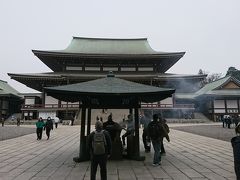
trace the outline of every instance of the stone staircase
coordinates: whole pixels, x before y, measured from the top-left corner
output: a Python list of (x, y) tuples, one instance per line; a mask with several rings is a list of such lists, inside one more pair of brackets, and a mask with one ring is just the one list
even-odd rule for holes
[(206, 123), (213, 122), (207, 118), (204, 114), (197, 112), (195, 112), (194, 115), (194, 119), (181, 119), (173, 118), (175, 119), (167, 118), (167, 122), (170, 123)]
[[(124, 117), (127, 118), (128, 113), (129, 115), (129, 110), (127, 109), (108, 109), (103, 111), (103, 109), (92, 109), (91, 114), (91, 124), (95, 124), (97, 117), (102, 117), (104, 123), (105, 122), (106, 122), (109, 115), (112, 113), (113, 119), (116, 122), (121, 122)], [(81, 109), (77, 114), (75, 118), (74, 125), (80, 125), (81, 119)], [(86, 115), (87, 116), (87, 113), (86, 111)], [(88, 118), (86, 117), (86, 119)]]
[(15, 113), (11, 115), (5, 120), (8, 121), (12, 121), (12, 117), (14, 117), (14, 121), (16, 121), (18, 117), (19, 118), (21, 119), (22, 114), (20, 113)]
[[(101, 116), (103, 120), (103, 122), (106, 122), (109, 115), (112, 113), (113, 119), (114, 121), (119, 123), (120, 122), (122, 121), (125, 116), (125, 120), (126, 119), (128, 114), (129, 114), (129, 110), (127, 109), (108, 109), (103, 111), (102, 109), (92, 109), (91, 116), (91, 123), (92, 125), (95, 124), (97, 116), (100, 118)], [(204, 114), (200, 113), (196, 112), (198, 113), (194, 113), (194, 119), (184, 119), (170, 118), (166, 118), (168, 123), (204, 123), (213, 122), (207, 118)], [(77, 114), (75, 118), (74, 125), (80, 125), (81, 119), (81, 109)], [(87, 112), (86, 113), (87, 115)], [(86, 118), (87, 120), (87, 117)]]

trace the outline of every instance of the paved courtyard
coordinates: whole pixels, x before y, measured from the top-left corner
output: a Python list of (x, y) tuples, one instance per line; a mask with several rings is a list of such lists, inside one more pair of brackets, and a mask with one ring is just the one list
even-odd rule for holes
[[(132, 180), (136, 179), (143, 180), (161, 179), (168, 180), (172, 179), (181, 180), (189, 179), (198, 180), (212, 179), (216, 180), (229, 179), (236, 180), (233, 164), (232, 148), (230, 142), (215, 139), (192, 134), (176, 130), (171, 129), (170, 135), (171, 143), (165, 142), (165, 148), (167, 152), (166, 156), (163, 156), (162, 165), (157, 167), (152, 167), (152, 161), (153, 151), (149, 154), (145, 154), (141, 148), (143, 154), (147, 155), (145, 162), (128, 160), (118, 161), (108, 161), (108, 180), (127, 179)], [(61, 126), (57, 129), (53, 130), (51, 138), (47, 141), (44, 133), (43, 140), (37, 142), (35, 133), (7, 140), (0, 141), (0, 180), (8, 180), (12, 179), (19, 180), (43, 180), (47, 179), (66, 180), (82, 179), (86, 180), (90, 179), (90, 173), (89, 162), (75, 163), (72, 161), (73, 157), (77, 156), (79, 148), (79, 140), (80, 126)], [(98, 170), (97, 178), (100, 179)]]

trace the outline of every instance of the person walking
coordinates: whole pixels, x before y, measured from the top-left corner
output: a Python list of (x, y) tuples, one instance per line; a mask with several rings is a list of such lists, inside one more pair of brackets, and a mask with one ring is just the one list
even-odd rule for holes
[(1, 119), (2, 128), (3, 126), (4, 128), (4, 122), (5, 120), (3, 116)]
[(101, 121), (97, 121), (95, 125), (95, 129), (97, 129), (91, 133), (88, 137), (87, 142), (87, 148), (90, 153), (91, 161), (91, 170), (90, 172), (91, 180), (96, 180), (96, 175), (98, 164), (100, 167), (100, 172), (101, 180), (107, 180), (107, 161), (108, 157), (110, 157), (112, 148), (111, 139), (109, 134), (107, 131), (103, 130), (103, 124)]
[(74, 124), (74, 117), (75, 116), (71, 115), (71, 126), (75, 125)]
[(20, 126), (20, 118), (18, 116), (17, 121), (17, 126)]
[(233, 118), (229, 115), (227, 119), (227, 126), (230, 130), (231, 127), (232, 119)]
[(42, 132), (45, 125), (41, 116), (36, 123), (36, 129), (37, 127), (36, 132), (37, 136), (37, 140), (41, 140), (42, 138)]
[(56, 115), (54, 119), (55, 127), (56, 129), (58, 127), (59, 119)]
[(148, 126), (148, 131), (150, 138), (151, 139), (154, 151), (153, 166), (157, 166), (161, 165), (161, 156), (160, 152), (161, 148), (161, 143), (163, 139), (166, 135), (164, 133), (163, 127), (161, 125), (158, 120), (158, 116), (159, 115), (155, 114), (153, 116), (153, 121), (150, 122)]
[(53, 130), (53, 123), (50, 117), (48, 117), (44, 127), (46, 129), (47, 141), (50, 137), (50, 131)]

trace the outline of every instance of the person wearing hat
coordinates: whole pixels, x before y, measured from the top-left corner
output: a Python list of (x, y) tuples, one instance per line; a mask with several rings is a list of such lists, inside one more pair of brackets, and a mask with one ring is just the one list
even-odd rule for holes
[(87, 148), (89, 152), (90, 150), (91, 165), (91, 169), (90, 174), (91, 180), (95, 180), (96, 178), (96, 174), (98, 165), (100, 166), (100, 170), (101, 180), (107, 180), (107, 161), (108, 157), (110, 157), (112, 148), (111, 139), (109, 134), (107, 131), (103, 130), (103, 124), (101, 121), (97, 121), (95, 124), (95, 128), (96, 130), (89, 134), (87, 142)]

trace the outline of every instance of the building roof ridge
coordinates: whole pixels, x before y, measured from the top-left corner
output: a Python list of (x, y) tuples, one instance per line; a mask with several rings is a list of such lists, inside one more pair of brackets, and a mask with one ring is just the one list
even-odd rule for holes
[(105, 38), (97, 37), (87, 37), (77, 36), (73, 36), (73, 39), (82, 39), (97, 40), (117, 40), (121, 41), (122, 40), (148, 40), (148, 39), (144, 37), (142, 38), (107, 38), (103, 37)]

